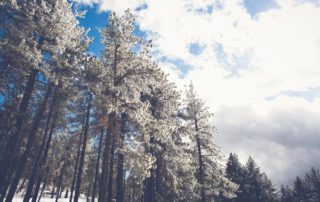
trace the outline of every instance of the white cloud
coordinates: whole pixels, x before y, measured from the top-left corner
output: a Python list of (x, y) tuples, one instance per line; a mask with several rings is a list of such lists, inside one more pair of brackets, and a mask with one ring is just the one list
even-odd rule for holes
[[(169, 61), (162, 61), (160, 64), (166, 72), (171, 74), (170, 78), (178, 83), (178, 87), (183, 87), (185, 83), (192, 80), (198, 92), (216, 114), (215, 119), (221, 135), (220, 141), (223, 150), (236, 152), (243, 156), (251, 154), (263, 165), (263, 170), (269, 170), (273, 177), (292, 171), (291, 177), (302, 169), (289, 171), (291, 166), (301, 160), (297, 155), (301, 154), (306, 155), (304, 168), (312, 166), (315, 160), (319, 160), (319, 149), (308, 148), (310, 143), (302, 141), (306, 135), (308, 141), (317, 140), (313, 133), (320, 134), (320, 128), (313, 125), (313, 120), (320, 121), (319, 100), (307, 101), (302, 98), (298, 99), (293, 97), (280, 97), (270, 100), (266, 98), (278, 95), (285, 91), (299, 91), (320, 87), (320, 2), (316, 0), (311, 1), (303, 0), (276, 0), (279, 7), (262, 12), (252, 18), (241, 0), (211, 0), (98, 0), (100, 4), (100, 9), (121, 12), (129, 7), (133, 10), (144, 5), (148, 7), (135, 12), (140, 28), (153, 40), (155, 49), (155, 57), (179, 58), (194, 67), (187, 72), (184, 78), (181, 78), (181, 70)], [(188, 51), (191, 43), (205, 44), (205, 48), (200, 55), (193, 55)], [(300, 140), (293, 142), (289, 141), (292, 136), (283, 136), (287, 132), (291, 132), (293, 126), (298, 132), (294, 140)], [(211, 4), (213, 9), (211, 13), (203, 11)], [(294, 144), (301, 144), (299, 148), (293, 148)], [(285, 182), (284, 178), (277, 182)], [(248, 148), (247, 143), (253, 146)], [(267, 130), (261, 132), (263, 127)], [(282, 138), (276, 137), (278, 133)]]

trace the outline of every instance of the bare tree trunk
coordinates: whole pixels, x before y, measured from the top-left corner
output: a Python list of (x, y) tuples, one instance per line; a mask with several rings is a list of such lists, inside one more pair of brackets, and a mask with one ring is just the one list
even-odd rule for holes
[(7, 185), (10, 181), (7, 181), (8, 173), (10, 167), (11, 167), (13, 161), (13, 156), (16, 152), (16, 147), (20, 137), (23, 125), (26, 115), (27, 108), (29, 104), (31, 97), (31, 95), (34, 89), (34, 86), (38, 72), (38, 70), (34, 69), (32, 69), (27, 82), (21, 102), (18, 109), (16, 120), (16, 128), (15, 132), (11, 135), (10, 136), (7, 144), (4, 151), (3, 152), (2, 158), (0, 161), (0, 190), (1, 198), (4, 199), (6, 192), (6, 188), (4, 188), (9, 186)]
[(28, 141), (26, 148), (23, 154), (18, 163), (18, 166), (16, 171), (15, 176), (10, 187), (8, 194), (6, 198), (6, 202), (11, 202), (15, 193), (17, 187), (26, 165), (28, 159), (30, 155), (33, 144), (34, 144), (37, 132), (45, 111), (50, 94), (51, 94), (52, 84), (49, 84), (49, 86), (41, 105), (39, 110), (38, 113), (37, 113), (30, 132), (29, 134)]
[(59, 198), (63, 197), (62, 196), (62, 192), (63, 193), (65, 187), (63, 185), (62, 188), (59, 194)]
[(116, 135), (115, 132), (115, 126), (114, 129), (112, 136), (111, 154), (110, 157), (110, 166), (109, 171), (110, 169), (109, 178), (108, 185), (108, 189), (107, 202), (112, 202), (112, 197), (113, 181), (113, 176), (114, 158), (115, 142)]
[(55, 106), (56, 98), (57, 94), (55, 92), (55, 94), (52, 101), (48, 115), (47, 121), (45, 126), (45, 130), (41, 146), (37, 154), (36, 158), (32, 171), (31, 175), (29, 179), (28, 186), (23, 200), (24, 202), (28, 202), (31, 197), (31, 196), (35, 181), (36, 181), (39, 164), (42, 154), (45, 148), (47, 138), (49, 130), (49, 127), (53, 111)]
[(67, 188), (64, 198), (68, 198), (69, 189)]
[(32, 196), (32, 202), (36, 202), (37, 200), (40, 188), (42, 179), (40, 175), (37, 179), (36, 185), (35, 186), (35, 190)]
[[(156, 173), (154, 168), (151, 168), (150, 171), (150, 177), (145, 180), (144, 186), (144, 201), (147, 202), (155, 202), (156, 198), (155, 200), (156, 182)], [(147, 152), (150, 152), (153, 156), (154, 154), (154, 152), (152, 147), (151, 146), (148, 150), (147, 148)], [(152, 135), (150, 138), (150, 143), (151, 145), (154, 144), (154, 138)]]
[(87, 190), (86, 198), (86, 202), (89, 202), (89, 198), (91, 187), (91, 183), (90, 183)]
[(55, 188), (56, 183), (57, 179), (57, 172), (54, 178), (53, 185), (53, 186), (51, 194), (51, 198), (53, 199), (54, 198)]
[(111, 113), (109, 116), (108, 124), (107, 128), (107, 132), (105, 142), (104, 153), (103, 158), (102, 171), (100, 179), (99, 192), (98, 202), (105, 202), (106, 200), (106, 195), (108, 188), (109, 168), (110, 150), (112, 135), (112, 128), (115, 117), (115, 113)]
[(81, 156), (79, 164), (79, 169), (77, 177), (77, 181), (76, 185), (75, 190), (74, 202), (78, 202), (78, 201), (80, 194), (81, 181), (82, 173), (84, 162), (85, 154), (87, 143), (88, 133), (89, 127), (89, 123), (91, 106), (92, 94), (90, 93), (88, 101), (88, 103), (86, 115), (86, 120), (84, 134), (82, 147)]
[(71, 192), (69, 200), (69, 202), (72, 202), (74, 190), (76, 179), (78, 167), (80, 155), (81, 150), (81, 146), (83, 135), (84, 124), (85, 120), (85, 116), (83, 116), (81, 133), (80, 134), (78, 145), (77, 152), (76, 160), (74, 169), (73, 178), (71, 186)]
[[(118, 154), (117, 177), (117, 182), (116, 201), (119, 202), (123, 202), (124, 200), (124, 186), (123, 182), (124, 178), (124, 154), (118, 150)], [(125, 126), (126, 122), (126, 115), (127, 114), (123, 113), (121, 115), (121, 131), (119, 135), (119, 149), (122, 149), (124, 145)]]
[(61, 195), (60, 195), (61, 193), (59, 192), (62, 192), (61, 188), (63, 176), (65, 171), (66, 165), (67, 160), (65, 158), (65, 161), (61, 169), (58, 181), (57, 191), (56, 198), (55, 202), (57, 202)]
[(95, 198), (96, 189), (97, 185), (98, 177), (99, 177), (99, 173), (100, 159), (102, 146), (103, 136), (104, 131), (102, 128), (100, 135), (99, 146), (98, 150), (98, 154), (96, 162), (95, 171), (95, 176), (93, 185), (92, 198), (92, 202), (94, 202)]
[(204, 187), (204, 174), (202, 158), (201, 149), (201, 145), (198, 133), (199, 132), (198, 125), (198, 121), (195, 117), (195, 126), (197, 135), (196, 139), (197, 143), (198, 154), (199, 162), (199, 182), (202, 187), (201, 188), (201, 202), (205, 202), (206, 200), (205, 191), (203, 185)]
[(38, 165), (41, 165), (40, 174), (38, 172), (38, 176), (36, 188), (34, 193), (32, 197), (32, 202), (36, 202), (40, 187), (41, 181), (42, 183), (43, 176), (43, 172), (46, 172), (43, 170), (45, 167), (47, 158), (53, 134), (55, 128), (55, 124), (57, 119), (57, 115), (55, 112), (54, 117), (51, 126), (50, 132), (46, 143), (43, 155), (41, 158), (41, 163)]
[[(39, 197), (38, 202), (40, 202), (40, 200), (43, 195), (44, 191), (46, 187), (46, 184), (47, 180), (45, 180), (42, 187)], [(35, 201), (31, 200), (33, 201), (31, 202), (36, 202), (36, 199)], [(40, 187), (40, 186), (39, 185), (39, 187)], [(36, 198), (37, 200), (37, 197)]]

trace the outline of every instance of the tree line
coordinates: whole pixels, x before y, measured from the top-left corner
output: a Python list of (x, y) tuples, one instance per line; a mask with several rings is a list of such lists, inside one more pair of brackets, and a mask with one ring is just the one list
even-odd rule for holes
[(100, 32), (104, 48), (101, 59), (87, 53), (88, 46), (93, 40), (87, 36), (87, 31), (79, 25), (78, 18), (84, 15), (66, 0), (45, 0), (25, 1), (5, 0), (0, 3), (0, 82), (1, 87), (0, 168), (0, 201), (10, 202), (18, 194), (22, 195), (24, 201), (39, 201), (44, 194), (49, 194), (58, 201), (60, 197), (65, 197), (72, 201), (78, 201), (81, 195), (89, 201), (154, 201), (207, 201), (221, 193), (226, 197), (234, 197), (237, 185), (223, 175), (219, 150), (213, 140), (214, 128), (210, 121), (210, 113), (191, 85), (184, 95), (183, 99), (173, 83), (169, 82), (166, 75), (151, 58), (152, 42), (133, 34), (135, 17), (127, 10), (122, 17), (110, 12), (106, 27)]
[(269, 177), (263, 172), (261, 172), (260, 168), (257, 164), (252, 157), (249, 157), (245, 165), (241, 164), (237, 155), (238, 154), (231, 153), (226, 164), (225, 170), (225, 174), (227, 178), (234, 182), (239, 186), (236, 192), (236, 197), (230, 199), (222, 196), (219, 201), (228, 202), (313, 202), (320, 201), (320, 170), (315, 168), (311, 168), (311, 170), (305, 173), (305, 178), (297, 177), (292, 186), (287, 185), (283, 185), (279, 188), (274, 185)]
[[(88, 46), (93, 40), (79, 24), (78, 18), (83, 17), (84, 13), (79, 11), (67, 0), (35, 0), (31, 1), (5, 0), (0, 2), (0, 172), (0, 201), (11, 202), (16, 195), (22, 196), (24, 202), (38, 202), (45, 194), (58, 201), (62, 196), (76, 202), (85, 197), (87, 201), (142, 201), (146, 202), (165, 201), (199, 201), (222, 200), (231, 201), (260, 199), (267, 201), (275, 196), (275, 188), (265, 174), (261, 174), (253, 159), (249, 159), (246, 166), (231, 167), (236, 164), (229, 159), (228, 164), (224, 166), (220, 149), (214, 142), (215, 129), (211, 122), (212, 115), (191, 84), (183, 94), (178, 91), (175, 86), (153, 60), (151, 54), (152, 42), (133, 34), (135, 18), (128, 10), (121, 16), (110, 12), (106, 25), (101, 32), (101, 42), (104, 47), (101, 58), (88, 54)], [(283, 195), (290, 197), (294, 191), (284, 188)], [(302, 189), (311, 180), (307, 177), (300, 182)], [(304, 191), (306, 197), (310, 195), (311, 191)]]

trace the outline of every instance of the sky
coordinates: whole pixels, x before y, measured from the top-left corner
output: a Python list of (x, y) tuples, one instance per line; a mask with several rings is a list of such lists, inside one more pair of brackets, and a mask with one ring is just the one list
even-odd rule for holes
[(244, 164), (249, 155), (253, 157), (264, 172), (278, 185), (291, 184), (297, 175), (301, 176), (313, 166), (320, 168), (320, 0), (158, 0), (76, 0), (81, 8), (87, 10), (86, 18), (80, 19), (80, 25), (90, 29), (89, 35), (96, 38), (88, 50), (93, 54), (100, 56), (102, 47), (99, 41), (99, 31), (106, 23), (109, 10), (121, 14), (129, 7), (136, 16), (136, 34), (153, 41), (153, 56), (159, 65), (177, 85), (183, 91), (186, 85), (192, 81), (200, 97), (204, 100), (214, 114), (213, 123), (218, 130), (215, 140), (226, 157), (231, 152), (237, 153)]

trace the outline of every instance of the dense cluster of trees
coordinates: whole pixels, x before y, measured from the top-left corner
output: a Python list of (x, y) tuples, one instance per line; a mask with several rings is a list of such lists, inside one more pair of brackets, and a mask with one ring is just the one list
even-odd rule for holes
[(286, 186), (281, 186), (280, 193), (281, 201), (286, 202), (292, 201), (295, 202), (304, 201), (311, 202), (320, 201), (320, 170), (315, 168), (311, 168), (310, 171), (306, 172), (305, 176), (302, 178), (298, 176), (296, 178), (292, 187)]
[(128, 10), (122, 17), (110, 12), (106, 28), (101, 31), (102, 44), (104, 45), (103, 56), (98, 58), (87, 53), (87, 48), (92, 40), (87, 35), (86, 30), (79, 26), (77, 18), (83, 16), (67, 0), (41, 0), (27, 1), (5, 0), (0, 3), (0, 164), (0, 201), (10, 202), (17, 193), (21, 194), (24, 201), (38, 201), (46, 191), (50, 190), (52, 198), (66, 197), (73, 201), (78, 201), (80, 196), (86, 196), (89, 201), (118, 201), (205, 201), (222, 195), (228, 198), (234, 197), (237, 185), (224, 176), (219, 151), (213, 140), (214, 128), (210, 122), (210, 115), (202, 100), (198, 98), (192, 86), (186, 92), (185, 99), (181, 101), (180, 94), (162, 71), (152, 59), (150, 54), (151, 42), (133, 34), (134, 28), (134, 17)]
[(313, 202), (320, 201), (320, 170), (315, 168), (311, 168), (310, 172), (306, 172), (305, 176), (302, 180), (299, 176), (295, 179), (293, 186), (283, 185), (278, 189), (273, 185), (272, 181), (268, 178), (266, 174), (260, 171), (260, 167), (256, 164), (252, 157), (249, 157), (245, 165), (242, 165), (239, 160), (237, 155), (230, 153), (226, 166), (225, 174), (227, 178), (234, 182), (239, 186), (236, 192), (236, 197), (230, 199), (223, 197), (220, 198), (220, 201), (229, 202)]
[(100, 32), (104, 48), (101, 59), (87, 53), (87, 48), (92, 39), (87, 36), (87, 31), (79, 25), (78, 18), (84, 15), (65, 0), (35, 0), (30, 1), (6, 0), (0, 2), (0, 173), (0, 201), (10, 202), (16, 194), (20, 194), (25, 202), (38, 202), (45, 193), (58, 201), (61, 196), (76, 202), (81, 196), (90, 201), (110, 202), (115, 199), (120, 202), (127, 201), (142, 201), (146, 202), (163, 201), (209, 201), (213, 199), (223, 201), (300, 201), (306, 199), (310, 201), (319, 201), (319, 171), (313, 168), (303, 179), (297, 178), (293, 188), (282, 187), (279, 194), (269, 179), (259, 168), (250, 157), (244, 167), (234, 153), (230, 155), (227, 165), (223, 166), (219, 148), (214, 142), (215, 129), (211, 122), (211, 115), (204, 103), (197, 95), (191, 84), (183, 95), (178, 92), (174, 84), (168, 81), (167, 77), (152, 59), (150, 52), (153, 43), (133, 34), (135, 17), (127, 10), (122, 17), (110, 12), (106, 27)]
[(226, 176), (231, 180), (239, 185), (239, 187), (236, 193), (236, 197), (232, 199), (224, 199), (224, 201), (247, 202), (251, 201), (260, 202), (270, 201), (270, 202), (274, 201), (278, 201), (278, 196), (277, 191), (271, 181), (266, 174), (261, 172), (259, 166), (255, 162), (252, 157), (249, 157), (245, 165), (241, 164), (236, 154), (230, 154), (226, 167)]

